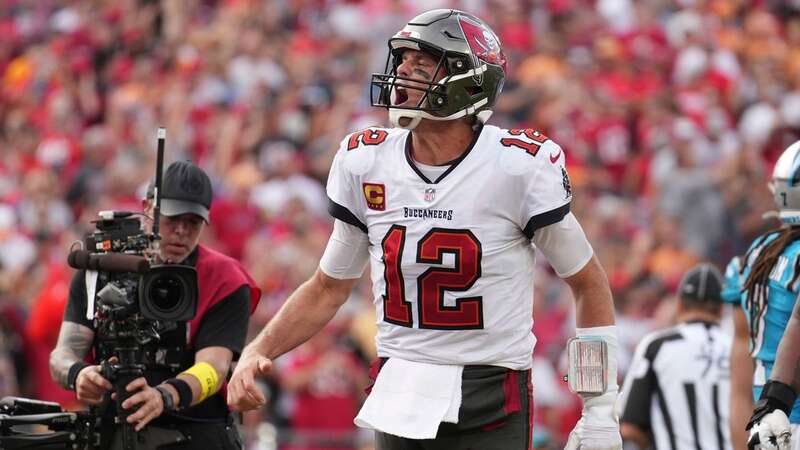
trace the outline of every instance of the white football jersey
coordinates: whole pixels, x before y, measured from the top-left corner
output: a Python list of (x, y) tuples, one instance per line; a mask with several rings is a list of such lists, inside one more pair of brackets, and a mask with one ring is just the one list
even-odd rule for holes
[(529, 240), (537, 229), (560, 221), (568, 213), (572, 194), (562, 149), (542, 134), (532, 130), (506, 130), (486, 124), (466, 152), (436, 179), (430, 181), (414, 164), (408, 151), (410, 138), (409, 130), (373, 128), (348, 135), (342, 142), (331, 168), (327, 186), (331, 215), (368, 233), (371, 275), (378, 324), (377, 355), (430, 363), (469, 365), (496, 365), (519, 370), (530, 368), (534, 342), (532, 314), (534, 251)]

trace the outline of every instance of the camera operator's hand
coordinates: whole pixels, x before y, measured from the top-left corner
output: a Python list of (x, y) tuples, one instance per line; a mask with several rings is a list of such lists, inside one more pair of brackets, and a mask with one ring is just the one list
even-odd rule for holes
[(155, 388), (148, 385), (145, 377), (140, 377), (130, 382), (126, 387), (127, 392), (139, 391), (127, 399), (122, 403), (122, 407), (127, 410), (137, 408), (136, 412), (127, 417), (127, 421), (135, 426), (135, 430), (139, 431), (147, 425), (152, 420), (160, 416), (164, 409), (164, 403), (160, 392)]
[(227, 403), (234, 411), (245, 411), (255, 409), (262, 406), (266, 403), (266, 399), (256, 384), (255, 377), (268, 375), (272, 368), (272, 361), (264, 356), (253, 354), (243, 354), (236, 366), (228, 386)]
[(84, 368), (78, 373), (75, 383), (75, 388), (78, 399), (90, 405), (98, 405), (102, 400), (104, 395), (113, 389), (113, 385), (105, 378), (101, 374), (101, 365), (92, 365)]

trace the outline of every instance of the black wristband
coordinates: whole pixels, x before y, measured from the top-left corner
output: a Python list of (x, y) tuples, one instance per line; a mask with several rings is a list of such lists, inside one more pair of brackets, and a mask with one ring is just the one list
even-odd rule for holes
[(168, 384), (174, 387), (178, 393), (179, 399), (178, 409), (183, 410), (191, 406), (193, 394), (190, 385), (185, 381), (178, 378), (171, 378), (163, 382), (166, 384)]
[(154, 388), (159, 391), (161, 395), (163, 404), (163, 410), (168, 412), (169, 411), (175, 411), (175, 405), (174, 400), (171, 393), (163, 386), (159, 385)]
[(76, 386), (75, 386), (78, 375), (82, 369), (91, 365), (83, 361), (78, 361), (71, 366), (68, 371), (67, 380), (67, 384), (66, 388), (75, 392)]
[(761, 394), (760, 399), (766, 399), (777, 406), (779, 410), (780, 408), (788, 417), (798, 396), (792, 387), (784, 383), (774, 380), (769, 380), (764, 386)]

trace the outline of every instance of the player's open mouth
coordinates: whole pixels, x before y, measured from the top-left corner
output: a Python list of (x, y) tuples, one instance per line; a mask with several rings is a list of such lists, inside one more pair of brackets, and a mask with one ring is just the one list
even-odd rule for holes
[(405, 103), (409, 98), (407, 90), (403, 87), (399, 86), (395, 86), (395, 105), (401, 105)]

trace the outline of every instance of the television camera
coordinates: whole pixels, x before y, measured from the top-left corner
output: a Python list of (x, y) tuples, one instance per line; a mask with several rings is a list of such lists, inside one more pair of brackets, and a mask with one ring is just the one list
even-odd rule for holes
[[(140, 218), (141, 214), (125, 211), (101, 211), (94, 222), (95, 230), (72, 246), (67, 262), (72, 268), (87, 270), (87, 291), (88, 299), (86, 317), (95, 323), (95, 345), (102, 350), (100, 354), (114, 355), (101, 363), (103, 376), (113, 383), (116, 401), (115, 423), (122, 427), (122, 442), (125, 450), (136, 449), (134, 428), (125, 420), (133, 412), (122, 409), (121, 403), (134, 394), (124, 389), (129, 383), (144, 374), (145, 362), (157, 360), (155, 345), (163, 333), (177, 327), (178, 323), (191, 320), (197, 312), (197, 275), (194, 267), (177, 264), (160, 264), (157, 259), (159, 244), (160, 195), (165, 129), (159, 127), (157, 163), (154, 187), (154, 210), (151, 233), (144, 230)], [(58, 404), (15, 398), (9, 407), (0, 404), (0, 450), (8, 448), (96, 448), (96, 440), (87, 435), (94, 433), (94, 423), (97, 419), (93, 411), (81, 412), (63, 412)], [(45, 434), (20, 432), (18, 425), (38, 424), (46, 426), (53, 432)], [(62, 432), (75, 437), (68, 446), (42, 447), (42, 443), (51, 439), (61, 442)], [(94, 286), (101, 286), (95, 293)]]

